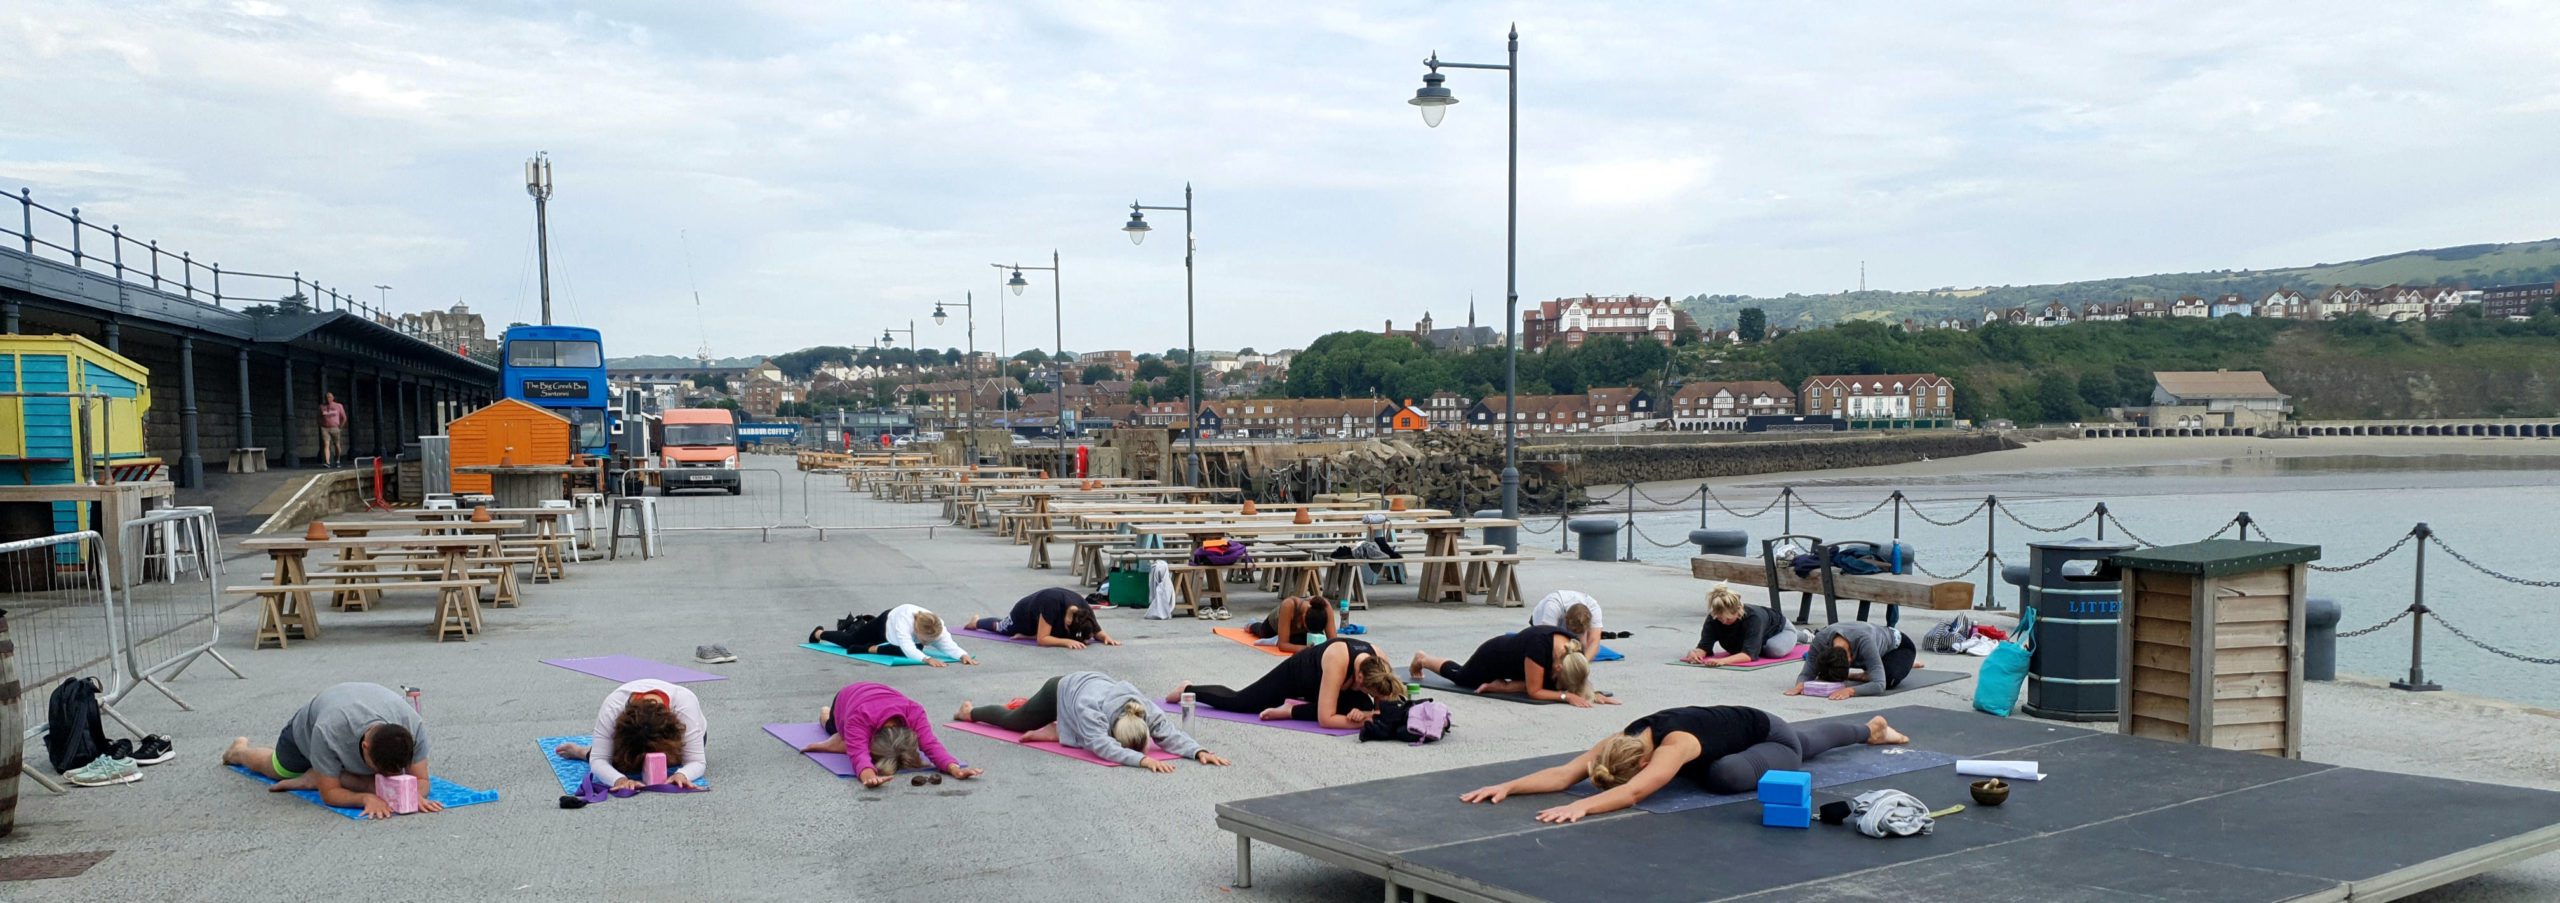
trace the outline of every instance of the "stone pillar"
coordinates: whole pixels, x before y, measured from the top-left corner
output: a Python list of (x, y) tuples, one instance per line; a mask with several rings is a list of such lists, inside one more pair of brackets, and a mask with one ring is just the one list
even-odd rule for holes
[(253, 426), (250, 359), (248, 346), (242, 345), (236, 351), (236, 357), (238, 373), (238, 403), (236, 447), (248, 447), (257, 445)]
[(283, 394), (279, 418), (282, 428), (282, 459), (285, 467), (299, 468), (302, 462), (296, 440), (295, 419), (299, 411), (296, 401), (296, 377), (293, 353), (288, 348), (282, 356)]
[(401, 451), (408, 438), (415, 434), (415, 423), (411, 413), (410, 396), (411, 386), (404, 376), (396, 382), (393, 387), (396, 409), (394, 439), (391, 453), (395, 455)]
[(194, 337), (181, 335), (179, 345), (180, 354), (181, 434), (181, 453), (177, 475), (179, 485), (188, 488), (201, 487), (203, 472), (199, 441), (199, 427), (194, 368)]
[(121, 354), (121, 323), (119, 319), (110, 318), (102, 324), (102, 329), (105, 347), (110, 351)]
[(12, 300), (0, 304), (0, 329), (5, 329), (5, 333), (11, 335), (20, 334), (20, 322), (21, 306), (19, 302)]
[(373, 375), (373, 400), (370, 418), (375, 455), (380, 456), (387, 454), (385, 450), (384, 409), (386, 404), (383, 374), (378, 368)]

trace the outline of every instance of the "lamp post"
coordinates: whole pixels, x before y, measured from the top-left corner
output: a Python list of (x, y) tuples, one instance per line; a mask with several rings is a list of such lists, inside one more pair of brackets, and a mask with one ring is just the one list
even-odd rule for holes
[(1193, 187), (1186, 182), (1183, 205), (1177, 207), (1145, 205), (1132, 201), (1130, 219), (1123, 229), (1134, 245), (1141, 244), (1152, 229), (1145, 221), (1143, 210), (1179, 210), (1185, 214), (1186, 336), (1186, 377), (1188, 449), (1184, 485), (1200, 486), (1200, 458), (1198, 448), (1200, 407), (1197, 395), (1198, 367), (1196, 339), (1195, 274), (1196, 237), (1192, 227)]
[[(1504, 468), (1501, 473), (1501, 501), (1504, 518), (1517, 519), (1519, 515), (1517, 451), (1517, 368), (1518, 346), (1515, 332), (1518, 324), (1517, 257), (1517, 63), (1519, 43), (1516, 23), (1508, 33), (1508, 61), (1504, 64), (1475, 64), (1443, 62), (1434, 53), (1424, 61), (1427, 69), (1422, 86), (1408, 102), (1419, 108), (1426, 126), (1436, 128), (1457, 99), (1445, 85), (1440, 68), (1495, 70), (1504, 71), (1509, 78), (1509, 104), (1506, 235), (1506, 356), (1504, 446)], [(1506, 553), (1517, 553), (1516, 530), (1505, 541)]]
[(548, 275), (547, 230), (547, 201), (553, 193), (552, 166), (545, 152), (538, 152), (536, 157), (526, 162), (526, 190), (534, 200), (537, 216), (537, 245), (540, 286), (540, 303), (541, 325), (552, 325), (551, 297)]
[[(1057, 252), (1053, 250), (1051, 267), (1024, 266), (1017, 264), (990, 264), (1008, 270), (1010, 274), (1003, 284), (1019, 297), (1028, 285), (1023, 276), (1024, 271), (1046, 271), (1052, 275), (1053, 291), (1053, 322), (1055, 329), (1056, 354), (1063, 355), (1063, 330), (1062, 279)], [(1058, 466), (1053, 472), (1062, 476), (1072, 472), (1071, 459), (1067, 450), (1065, 422), (1066, 406), (1063, 388), (1064, 379), (1053, 379), (1053, 388), (1057, 401), (1056, 417), (1053, 424), (1057, 437)]]
[(936, 302), (932, 317), (939, 327), (947, 322), (946, 304), (954, 304), (963, 308), (968, 358), (969, 388), (967, 392), (967, 410), (964, 445), (965, 451), (971, 464), (979, 463), (976, 441), (976, 396), (975, 391), (978, 386), (974, 377), (977, 368), (974, 347), (974, 292), (964, 293), (964, 302)]

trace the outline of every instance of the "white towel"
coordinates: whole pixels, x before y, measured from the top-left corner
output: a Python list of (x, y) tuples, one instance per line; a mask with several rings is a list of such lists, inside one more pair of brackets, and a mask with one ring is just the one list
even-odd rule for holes
[(2038, 768), (2038, 762), (2022, 760), (1958, 760), (1956, 768), (1960, 775), (1980, 777), (1993, 777), (2009, 780), (2033, 782), (2040, 781), (2046, 776)]

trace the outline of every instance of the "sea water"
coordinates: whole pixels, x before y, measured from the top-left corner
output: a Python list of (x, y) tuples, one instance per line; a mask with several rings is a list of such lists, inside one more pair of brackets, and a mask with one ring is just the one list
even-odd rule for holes
[[(1950, 575), (1974, 566), (1989, 545), (2005, 564), (2025, 565), (2030, 541), (2099, 537), (2094, 520), (2054, 534), (2028, 529), (2071, 524), (2103, 500), (2115, 520), (2104, 536), (2160, 544), (2191, 542), (2215, 533), (2244, 511), (2275, 541), (2320, 545), (2323, 567), (2352, 565), (2391, 547), (2424, 521), (2445, 546), (2492, 570), (2537, 581), (2560, 581), (2560, 456), (2342, 455), (2313, 457), (2254, 456), (2149, 465), (1985, 472), (1942, 476), (1864, 476), (1731, 484), (1714, 490), (1724, 506), (1750, 515), (1791, 485), (1801, 503), (1744, 519), (1708, 504), (1707, 526), (1746, 531), (1757, 540), (1792, 530), (1833, 540), (1903, 540), (1912, 544), (1926, 569)], [(2455, 638), (2436, 618), (2500, 648), (2536, 657), (2560, 657), (2560, 589), (2522, 586), (2488, 577), (2435, 547), (2427, 550), (2425, 600), (2432, 612), (2425, 639), (2425, 676), (2450, 690), (2560, 707), (2560, 667), (2510, 661)], [(2415, 542), (2370, 565), (2343, 573), (2311, 572), (2307, 595), (2338, 600), (2344, 608), (2341, 632), (2375, 624), (2409, 607), (2416, 565)], [(1676, 509), (1643, 502), (1634, 518), (1643, 536), (1632, 541), (1636, 557), (1652, 563), (1682, 565), (1695, 547), (1662, 548), (1699, 526), (1698, 498)], [(2410, 633), (2407, 620), (2377, 633), (2339, 641), (2340, 671), (2395, 680), (2409, 673)], [(1925, 522), (1960, 519), (1992, 495), (2017, 520), (2001, 517), (1993, 533), (1980, 513), (1951, 528)], [(1899, 488), (1910, 501), (1896, 530), (1892, 506), (1844, 522), (1813, 513), (1852, 515), (1866, 510)], [(2015, 610), (2019, 591), (1995, 578), (1991, 589), (2000, 607)], [(1643, 492), (1667, 502), (1694, 489), (1656, 484)], [(1579, 516), (1606, 516), (1619, 509), (1615, 499)], [(1522, 536), (1523, 545), (1555, 541), (1550, 534)], [(1979, 569), (1967, 578), (1985, 584)]]

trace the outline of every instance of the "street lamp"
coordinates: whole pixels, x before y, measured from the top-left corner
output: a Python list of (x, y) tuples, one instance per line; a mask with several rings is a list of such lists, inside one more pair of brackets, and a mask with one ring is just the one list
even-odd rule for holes
[(553, 193), (552, 163), (545, 152), (538, 152), (536, 157), (527, 161), (525, 182), (527, 191), (534, 201), (537, 215), (537, 247), (540, 284), (540, 321), (542, 325), (552, 325), (551, 296), (549, 284), (547, 238), (547, 202)]
[(1192, 186), (1186, 182), (1183, 205), (1176, 207), (1143, 205), (1132, 201), (1130, 221), (1122, 228), (1134, 244), (1142, 244), (1151, 228), (1144, 219), (1144, 210), (1179, 210), (1185, 214), (1186, 249), (1184, 262), (1186, 274), (1186, 378), (1188, 449), (1186, 464), (1185, 485), (1200, 486), (1200, 460), (1198, 442), (1200, 408), (1197, 392), (1199, 378), (1196, 339), (1195, 294), (1194, 288), (1196, 241), (1191, 222), (1193, 199)]
[[(976, 363), (974, 347), (974, 292), (964, 293), (965, 301), (955, 303), (964, 309), (969, 381), (964, 447), (972, 465), (978, 462), (975, 401), (978, 385), (975, 379)], [(932, 316), (938, 327), (947, 323), (946, 302), (937, 301)]]
[[(1053, 286), (1053, 319), (1057, 354), (1063, 356), (1063, 327), (1062, 278), (1058, 253), (1053, 250), (1052, 265), (1048, 267), (1026, 266), (1018, 264), (989, 264), (1001, 271), (1009, 271), (1010, 276), (1002, 283), (1018, 297), (1029, 284), (1022, 274), (1026, 271), (1045, 271), (1051, 273)], [(1057, 436), (1058, 465), (1053, 473), (1063, 476), (1072, 472), (1071, 459), (1067, 449), (1065, 421), (1066, 407), (1064, 379), (1053, 379), (1053, 389), (1058, 403), (1053, 425)]]
[[(1423, 85), (1408, 102), (1419, 108), (1426, 126), (1435, 128), (1457, 100), (1447, 87), (1440, 68), (1495, 70), (1507, 72), (1509, 86), (1509, 107), (1506, 236), (1506, 357), (1504, 447), (1505, 466), (1501, 474), (1501, 499), (1504, 518), (1515, 520), (1519, 517), (1517, 451), (1517, 368), (1518, 346), (1515, 333), (1519, 319), (1517, 281), (1517, 65), (1519, 42), (1516, 23), (1509, 32), (1507, 64), (1471, 64), (1440, 61), (1435, 52), (1424, 61), (1427, 68)], [(1506, 553), (1517, 553), (1517, 530), (1510, 531), (1505, 543)]]

